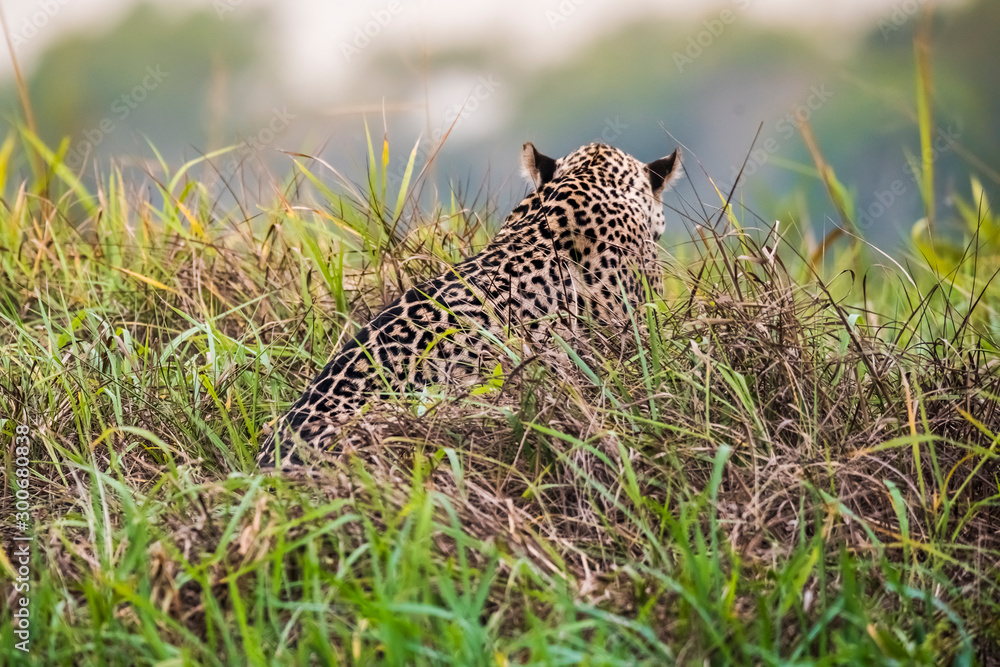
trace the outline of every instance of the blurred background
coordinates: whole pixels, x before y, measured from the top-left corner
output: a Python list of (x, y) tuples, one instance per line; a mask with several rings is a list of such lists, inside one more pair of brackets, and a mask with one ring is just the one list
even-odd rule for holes
[[(149, 172), (157, 151), (173, 165), (231, 144), (240, 148), (211, 162), (218, 183), (245, 168), (259, 175), (254, 187), (270, 188), (268, 175), (288, 172), (288, 150), (321, 157), (348, 178), (363, 183), (367, 173), (366, 123), (377, 143), (385, 132), (390, 144), (390, 178), (400, 179), (416, 142), (418, 168), (435, 156), (427, 181), (432, 195), (446, 201), (454, 191), (467, 203), (497, 209), (501, 215), (527, 188), (517, 169), (521, 144), (527, 140), (556, 157), (598, 138), (649, 161), (683, 145), (688, 176), (669, 205), (698, 217), (699, 199), (715, 207), (743, 169), (736, 198), (769, 222), (780, 217), (821, 238), (836, 219), (799, 128), (807, 120), (819, 147), (853, 200), (859, 225), (867, 238), (886, 248), (901, 240), (923, 213), (908, 159), (920, 154), (913, 35), (929, 25), (934, 89), (936, 200), (943, 222), (956, 194), (969, 200), (971, 174), (996, 191), (1000, 161), (1000, 3), (995, 0), (837, 0), (821, 3), (786, 0), (657, 1), (651, 0), (514, 0), (472, 3), (455, 0), (383, 1), (249, 0), (1, 0), (12, 45), (27, 80), (41, 135), (52, 146), (69, 136), (67, 161), (87, 174), (112, 161)], [(0, 58), (0, 108), (4, 124), (19, 121), (11, 58)]]

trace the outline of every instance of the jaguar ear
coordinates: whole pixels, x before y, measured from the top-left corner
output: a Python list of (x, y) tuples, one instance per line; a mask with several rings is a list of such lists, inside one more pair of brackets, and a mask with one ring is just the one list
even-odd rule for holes
[(680, 153), (678, 149), (668, 156), (645, 165), (645, 169), (651, 184), (653, 196), (657, 197), (666, 189), (673, 184), (682, 173)]
[(525, 176), (531, 180), (537, 189), (553, 179), (556, 167), (556, 161), (553, 159), (538, 152), (530, 141), (523, 145), (522, 152), (522, 168)]

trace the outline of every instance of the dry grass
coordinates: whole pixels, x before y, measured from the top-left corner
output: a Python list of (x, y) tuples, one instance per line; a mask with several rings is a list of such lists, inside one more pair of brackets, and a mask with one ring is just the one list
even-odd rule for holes
[[(747, 230), (732, 215), (700, 220), (691, 240), (665, 261), (668, 291), (616, 331), (592, 331), (566, 347), (506, 366), (503, 383), (449, 396), (435, 392), (373, 407), (345, 434), (346, 452), (317, 469), (264, 476), (252, 466), (262, 427), (292, 401), (347, 334), (394, 294), (483, 245), (490, 225), (460, 206), (427, 212), (383, 192), (376, 169), (368, 192), (328, 186), (303, 157), (276, 201), (223, 211), (194, 178), (163, 173), (155, 202), (138, 200), (117, 173), (91, 191), (58, 169), (59, 155), (47, 155), (55, 182), (4, 189), (0, 379), (4, 434), (20, 423), (32, 429), (33, 651), (53, 664), (393, 663), (504, 664), (654, 664), (815, 662), (825, 664), (999, 664), (1000, 646), (1000, 370), (989, 324), (999, 303), (982, 281), (967, 300), (956, 277), (906, 276), (851, 256), (851, 272), (819, 275), (771, 229)], [(2, 641), (9, 648), (11, 589), (6, 587)], [(7, 485), (0, 506), (7, 517), (15, 499)]]

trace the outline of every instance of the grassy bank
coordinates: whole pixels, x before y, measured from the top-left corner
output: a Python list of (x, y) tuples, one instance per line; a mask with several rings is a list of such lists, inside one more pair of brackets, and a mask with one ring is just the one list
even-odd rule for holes
[[(1000, 290), (989, 283), (1000, 264), (1000, 225), (981, 192), (969, 192), (961, 231), (950, 246), (922, 232), (906, 255), (887, 256), (847, 238), (831, 243), (824, 263), (791, 220), (776, 228), (743, 210), (680, 203), (692, 236), (663, 242), (666, 289), (613, 344), (575, 345), (549, 357), (514, 359), (489, 383), (458, 397), (434, 392), (369, 411), (351, 433), (352, 451), (322, 470), (264, 476), (252, 463), (267, 423), (289, 405), (340, 343), (395, 294), (482, 247), (500, 222), (452, 199), (431, 208), (416, 206), (420, 177), (410, 169), (400, 185), (385, 182), (388, 145), (370, 150), (370, 172), (346, 182), (309, 157), (289, 158), (289, 175), (259, 195), (211, 168), (223, 155), (173, 169), (164, 163), (144, 165), (145, 175), (106, 168), (84, 178), (25, 130), (10, 133), (0, 151), (0, 430), (11, 444), (18, 426), (29, 432), (30, 463), (20, 467), (13, 447), (4, 447), (3, 518), (15, 516), (17, 467), (30, 471), (29, 527), (4, 523), (0, 649), (8, 663), (83, 664), (723, 664), (1000, 664), (1000, 378)], [(16, 650), (15, 621), (18, 535), (30, 536), (30, 655)], [(32, 150), (42, 157), (27, 179)]]

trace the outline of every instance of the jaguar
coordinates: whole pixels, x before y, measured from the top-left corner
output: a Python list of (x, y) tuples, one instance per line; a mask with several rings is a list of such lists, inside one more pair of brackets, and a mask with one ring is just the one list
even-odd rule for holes
[(480, 252), (450, 268), (441, 275), (407, 290), (349, 339), (285, 414), (280, 416), (257, 456), (259, 464), (284, 467), (302, 465), (309, 450), (328, 451), (335, 448), (341, 429), (370, 401), (381, 396), (401, 395), (430, 385), (447, 386), (472, 382), (494, 373), (505, 345), (515, 340), (525, 349), (548, 344), (554, 331), (571, 331), (585, 321), (608, 325), (627, 320), (629, 310), (640, 307), (659, 284), (657, 249), (665, 224), (661, 196), (681, 174), (680, 150), (646, 164), (619, 149), (603, 143), (590, 143), (557, 160), (542, 154), (529, 142), (522, 147), (522, 169), (534, 188), (510, 214), (491, 242)]

